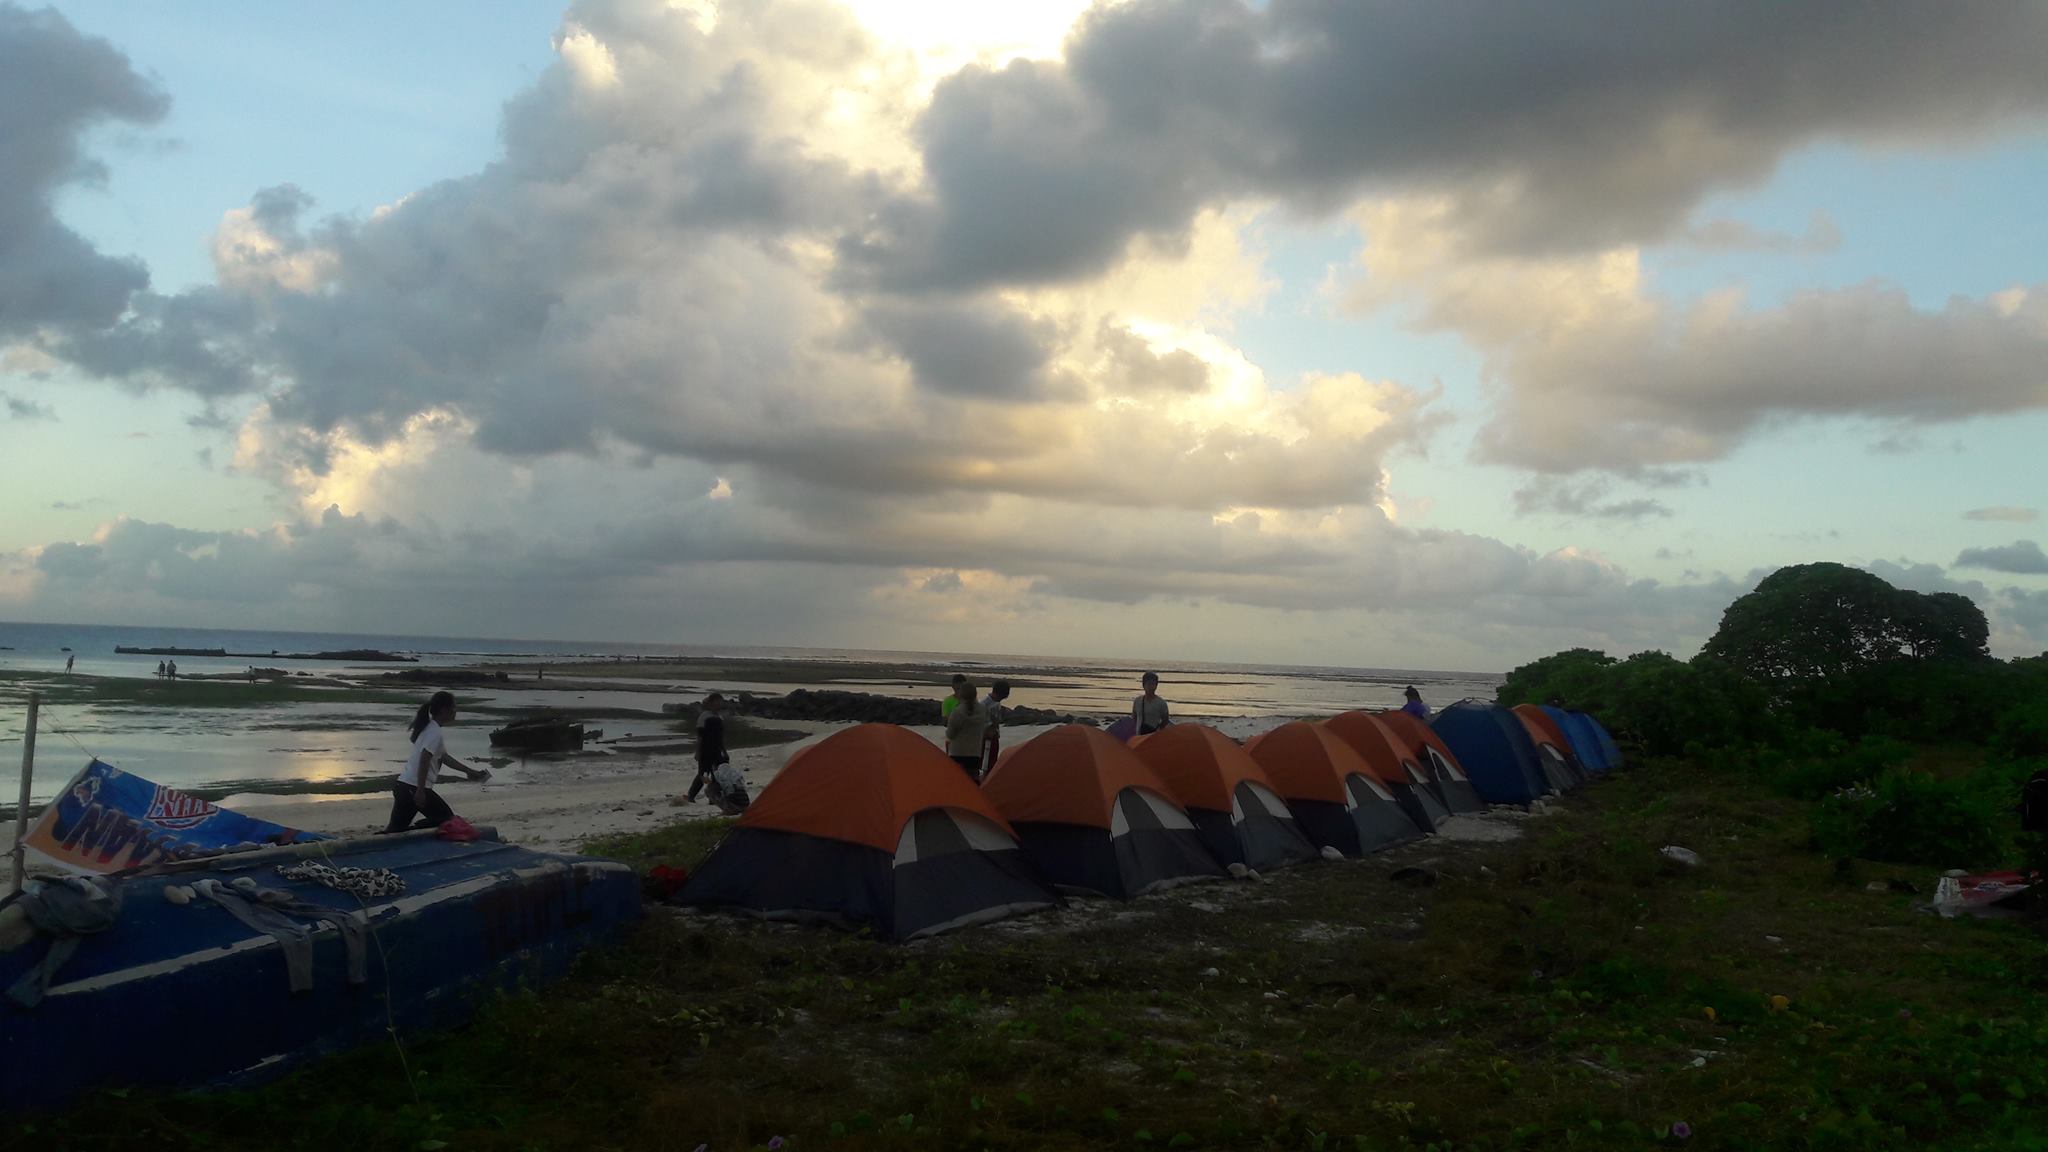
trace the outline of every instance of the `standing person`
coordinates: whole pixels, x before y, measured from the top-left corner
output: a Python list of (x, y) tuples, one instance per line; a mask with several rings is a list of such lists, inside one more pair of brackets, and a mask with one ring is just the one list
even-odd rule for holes
[(75, 662), (75, 655), (67, 656), (65, 671), (69, 675), (73, 670)]
[(490, 775), (489, 771), (473, 769), (446, 753), (444, 727), (456, 717), (455, 697), (448, 691), (438, 691), (419, 707), (409, 729), (411, 744), (405, 767), (392, 785), (393, 809), (384, 833), (402, 832), (412, 825), (415, 814), (422, 816), (420, 827), (439, 827), (455, 815), (434, 789), (443, 765), (453, 768), (472, 780), (486, 780)]
[(1132, 711), (1132, 720), (1137, 735), (1147, 735), (1162, 729), (1171, 723), (1167, 703), (1157, 692), (1160, 680), (1156, 672), (1146, 672), (1141, 679), (1142, 694), (1134, 699)]
[(1001, 727), (1007, 712), (1006, 701), (1010, 693), (1010, 687), (1006, 680), (997, 680), (992, 683), (986, 707), (988, 718), (980, 775), (983, 780), (994, 768), (1000, 753)]
[(156, 673), (156, 677), (160, 680), (166, 678), (166, 661), (160, 660)]
[(989, 722), (989, 712), (977, 699), (975, 686), (963, 678), (956, 690), (957, 703), (946, 719), (946, 746), (948, 754), (972, 780), (979, 783), (982, 758)]
[(174, 681), (177, 677), (177, 666), (175, 660), (170, 660), (167, 666), (167, 677), (170, 681)]
[(942, 721), (949, 720), (953, 712), (960, 702), (960, 691), (963, 685), (967, 683), (967, 679), (964, 674), (956, 673), (951, 677), (951, 693), (942, 702)]
[(694, 803), (719, 764), (729, 762), (722, 714), (724, 699), (720, 693), (712, 692), (702, 701), (696, 723), (696, 772), (687, 793), (686, 803)]
[(1426, 722), (1431, 714), (1431, 709), (1422, 701), (1419, 691), (1411, 685), (1405, 688), (1404, 694), (1406, 701), (1400, 710), (1406, 713)]

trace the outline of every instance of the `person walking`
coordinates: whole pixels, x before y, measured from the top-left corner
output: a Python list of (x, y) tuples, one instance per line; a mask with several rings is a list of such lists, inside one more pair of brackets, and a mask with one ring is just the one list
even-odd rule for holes
[(1146, 672), (1141, 679), (1142, 694), (1134, 699), (1132, 710), (1132, 722), (1137, 735), (1148, 735), (1171, 724), (1168, 706), (1165, 700), (1158, 695), (1159, 677), (1156, 672)]
[(949, 755), (974, 782), (979, 783), (982, 761), (990, 714), (977, 698), (975, 685), (963, 678), (955, 693), (957, 704), (946, 718), (946, 748)]
[(75, 655), (69, 655), (66, 660), (65, 671), (68, 674), (72, 673), (75, 665)]
[(687, 792), (686, 803), (694, 803), (720, 764), (729, 762), (722, 712), (724, 699), (720, 693), (712, 692), (702, 701), (696, 723), (696, 772)]
[(1400, 710), (1406, 713), (1426, 722), (1431, 714), (1431, 709), (1422, 701), (1419, 691), (1411, 685), (1405, 688), (1404, 694), (1406, 701)]
[(1007, 699), (1010, 694), (1010, 687), (1007, 681), (998, 679), (992, 683), (986, 706), (988, 719), (980, 772), (980, 779), (986, 779), (989, 772), (993, 771), (1000, 753), (1001, 729), (1007, 713)]
[[(473, 769), (446, 752), (444, 726), (454, 721), (457, 701), (451, 692), (438, 691), (419, 707), (409, 728), (411, 747), (404, 768), (392, 785), (393, 809), (384, 833), (398, 833), (413, 827), (439, 827), (455, 815), (435, 790), (442, 766), (451, 767), (472, 780), (488, 780), (490, 771)], [(422, 818), (416, 826), (413, 822), (416, 814)]]

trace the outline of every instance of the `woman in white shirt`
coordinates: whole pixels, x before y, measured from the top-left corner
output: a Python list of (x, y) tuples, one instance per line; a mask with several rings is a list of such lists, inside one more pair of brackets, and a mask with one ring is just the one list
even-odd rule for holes
[(423, 817), (418, 827), (437, 827), (453, 818), (453, 812), (434, 790), (442, 765), (450, 766), (472, 780), (489, 779), (489, 771), (472, 769), (446, 752), (443, 726), (453, 721), (456, 714), (455, 699), (450, 692), (440, 691), (419, 708), (409, 729), (412, 743), (404, 771), (399, 774), (393, 785), (394, 806), (385, 833), (401, 832), (412, 826), (415, 813)]

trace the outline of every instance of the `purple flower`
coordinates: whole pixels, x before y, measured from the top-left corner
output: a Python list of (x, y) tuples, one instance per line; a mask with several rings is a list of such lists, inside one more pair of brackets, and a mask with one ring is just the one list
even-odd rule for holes
[(783, 1138), (776, 1136), (768, 1140), (767, 1147), (771, 1152), (775, 1152), (783, 1147), (784, 1143)]
[(1691, 1126), (1682, 1120), (1672, 1124), (1670, 1131), (1673, 1138), (1680, 1140), (1689, 1139), (1692, 1134)]

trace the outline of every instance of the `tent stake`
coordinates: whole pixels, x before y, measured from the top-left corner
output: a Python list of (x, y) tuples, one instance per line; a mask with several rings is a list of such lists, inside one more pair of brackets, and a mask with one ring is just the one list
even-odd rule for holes
[(19, 800), (15, 817), (14, 839), (10, 854), (12, 858), (12, 891), (19, 892), (23, 889), (25, 881), (25, 848), (23, 843), (26, 832), (31, 790), (34, 751), (39, 712), (40, 692), (31, 691), (28, 695), (28, 709), (20, 783)]

